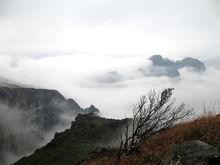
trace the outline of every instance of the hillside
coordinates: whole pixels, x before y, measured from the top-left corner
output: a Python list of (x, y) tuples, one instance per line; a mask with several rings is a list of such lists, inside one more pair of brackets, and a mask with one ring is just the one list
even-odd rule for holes
[(8, 106), (9, 107), (13, 107), (19, 109), (22, 111), (32, 113), (33, 116), (36, 116), (31, 120), (34, 122), (38, 125), (43, 129), (47, 130), (50, 129), (61, 122), (60, 118), (59, 117), (62, 113), (67, 112), (78, 114), (77, 113), (83, 112), (83, 109), (72, 99), (67, 99), (58, 92), (59, 91), (53, 90), (44, 89), (26, 88), (14, 88), (0, 87), (0, 103)]
[(64, 165), (71, 165), (79, 163), (83, 160), (88, 158), (91, 152), (98, 148), (107, 147), (115, 147), (119, 145), (119, 137), (121, 130), (123, 126), (127, 120), (119, 120), (107, 119), (96, 116), (90, 113), (91, 114), (78, 115), (75, 120), (72, 124), (70, 128), (60, 133), (56, 133), (54, 139), (49, 143), (45, 146), (40, 149), (36, 150), (31, 156), (23, 158), (13, 165), (44, 165), (49, 164)]
[(98, 113), (99, 110), (93, 106), (88, 107), (85, 110), (78, 105), (73, 99), (67, 99), (61, 94), (55, 90), (15, 87), (17, 88), (0, 87), (0, 164), (7, 165), (17, 160), (22, 157), (31, 153), (36, 149), (44, 145), (50, 141), (56, 131), (62, 131), (70, 126), (75, 117), (79, 113), (89, 113), (90, 111)]
[[(174, 144), (177, 144), (192, 140), (200, 140), (212, 145), (216, 147), (220, 150), (220, 116), (205, 116), (207, 117), (202, 117), (194, 120), (190, 122), (182, 123), (175, 126), (146, 140), (142, 145), (141, 143), (140, 151), (137, 155), (128, 157), (124, 157), (119, 165), (137, 165), (154, 164), (158, 165), (162, 164), (162, 165), (166, 164), (167, 159), (169, 155)], [(97, 154), (90, 159), (84, 162), (83, 165), (115, 165), (116, 152), (112, 150), (107, 153), (101, 154)]]

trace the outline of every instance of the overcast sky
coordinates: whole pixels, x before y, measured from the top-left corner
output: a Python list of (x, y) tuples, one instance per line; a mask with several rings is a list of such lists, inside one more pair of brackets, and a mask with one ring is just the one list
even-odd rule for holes
[[(132, 117), (132, 109), (142, 95), (146, 94), (153, 89), (160, 91), (166, 88), (175, 88), (174, 95), (178, 103), (184, 102), (188, 105), (195, 108), (194, 114), (202, 114), (204, 105), (210, 110), (220, 114), (220, 0), (0, 0), (0, 85), (8, 82), (26, 84), (37, 88), (56, 89), (67, 98), (72, 98), (83, 108), (94, 105), (101, 111), (101, 115), (108, 118), (117, 118)], [(175, 78), (148, 76), (142, 72), (150, 73), (154, 68), (148, 58), (155, 54), (160, 54), (165, 57), (175, 60), (190, 57), (196, 58), (205, 63), (207, 70), (203, 73), (196, 73), (186, 68), (179, 70), (180, 76)], [(29, 142), (35, 135), (28, 136), (32, 130), (23, 113), (17, 112), (15, 108), (11, 110), (2, 106), (0, 110), (1, 123), (11, 136), (24, 134), (28, 140), (18, 137), (19, 142), (25, 141)], [(74, 120), (71, 116), (64, 116), (65, 121)], [(13, 156), (7, 150), (8, 160)], [(165, 71), (159, 67), (158, 71)]]
[(220, 44), (220, 4), (219, 0), (183, 0), (179, 1), (175, 0), (73, 0), (0, 0), (0, 53), (20, 56), (32, 56), (36, 58), (53, 55), (84, 53), (107, 55), (140, 55), (163, 54), (170, 57), (191, 56), (203, 58), (209, 56), (218, 56), (220, 52), (219, 46)]
[[(201, 104), (210, 100), (219, 102), (219, 93), (220, 73), (219, 69), (220, 55), (220, 0), (0, 0), (0, 77), (5, 77), (19, 82), (47, 88), (57, 89), (67, 97), (73, 97), (78, 103), (84, 107), (90, 104), (94, 104), (103, 111), (106, 116), (111, 117), (124, 117), (129, 106), (136, 102), (139, 96), (153, 88), (160, 89), (168, 87), (175, 87), (180, 100), (195, 104)], [(134, 70), (141, 66), (148, 65), (145, 59), (154, 54), (159, 54), (172, 59), (176, 59), (190, 56), (206, 62), (209, 61), (206, 74), (200, 75), (195, 75), (185, 70), (181, 71), (181, 81), (177, 80), (172, 80), (165, 77), (159, 78), (146, 78), (140, 77), (134, 80), (128, 81), (124, 81), (118, 84), (103, 86), (92, 82), (93, 78), (102, 73), (113, 70), (121, 71), (125, 74), (135, 74)], [(219, 67), (212, 68), (214, 65)]]

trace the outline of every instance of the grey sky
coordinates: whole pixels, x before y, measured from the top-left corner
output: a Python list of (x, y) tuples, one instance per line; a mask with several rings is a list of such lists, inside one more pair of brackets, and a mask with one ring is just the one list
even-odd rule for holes
[[(93, 104), (100, 108), (104, 115), (108, 117), (124, 117), (140, 95), (145, 94), (151, 89), (161, 89), (169, 87), (175, 87), (177, 99), (193, 105), (201, 105), (205, 102), (211, 102), (216, 101), (220, 104), (219, 93), (220, 73), (219, 69), (220, 49), (220, 0), (214, 0), (94, 0), (0, 0), (0, 76), (22, 83), (58, 90), (67, 97), (72, 97), (83, 107)], [(166, 78), (142, 77), (107, 86), (101, 86), (92, 81), (96, 76), (114, 70), (122, 72), (126, 76), (134, 76), (136, 70), (142, 66), (147, 68), (148, 64), (146, 59), (153, 54), (158, 54), (174, 59), (188, 56), (198, 58), (207, 63), (207, 72), (200, 75), (192, 73), (186, 70), (181, 71), (180, 80)]]
[(57, 52), (63, 53), (88, 52), (93, 54), (112, 55), (134, 55), (141, 54), (145, 55), (158, 54), (164, 54), (171, 57), (190, 56), (198, 57), (219, 56), (220, 34), (220, 4), (218, 0), (136, 0), (75, 0), (40, 0), (36, 1), (32, 0), (0, 0), (0, 53), (21, 56), (49, 56), (57, 54)]
[[(215, 106), (212, 110), (220, 113), (220, 45), (220, 0), (0, 0), (0, 81), (15, 83), (15, 82), (41, 88), (56, 89), (68, 98), (72, 98), (83, 107), (87, 107), (92, 104), (99, 108), (103, 116), (111, 118), (121, 118), (132, 116), (132, 110), (133, 106), (141, 95), (146, 94), (152, 89), (160, 90), (171, 87), (175, 89), (175, 95), (178, 103), (183, 102), (196, 108), (195, 113), (200, 114), (202, 105), (207, 104), (209, 108)], [(159, 54), (174, 60), (188, 56), (200, 59), (207, 65), (207, 71), (201, 74), (197, 74), (186, 68), (179, 70), (180, 76), (176, 78), (145, 76), (138, 71), (142, 67), (147, 73), (153, 64), (146, 59), (155, 54)], [(109, 72), (120, 73), (117, 78), (122, 79), (113, 83), (103, 83), (102, 79)], [(23, 116), (15, 118), (10, 113), (0, 112), (0, 116), (4, 116), (6, 126), (12, 120), (18, 121), (22, 120), (21, 125), (23, 129)]]

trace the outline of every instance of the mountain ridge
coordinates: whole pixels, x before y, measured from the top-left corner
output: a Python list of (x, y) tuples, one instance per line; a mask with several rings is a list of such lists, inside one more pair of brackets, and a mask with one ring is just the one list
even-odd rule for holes
[(89, 113), (93, 111), (100, 112), (95, 106), (91, 106), (85, 109), (81, 108), (79, 104), (75, 100), (71, 99), (67, 99), (60, 93), (56, 90), (29, 88), (18, 87), (18, 88), (0, 87), (0, 164), (6, 165), (11, 163), (21, 157), (25, 155), (30, 154), (34, 150), (42, 146), (51, 139), (55, 132), (63, 130), (67, 128), (71, 123), (74, 119), (77, 114), (82, 113), (82, 114)]
[(150, 60), (152, 62), (153, 66), (150, 70), (153, 75), (157, 76), (161, 76), (176, 77), (180, 76), (179, 70), (183, 68), (191, 68), (194, 72), (201, 73), (206, 71), (206, 67), (204, 63), (197, 59), (191, 57), (187, 57), (181, 60), (173, 61), (167, 58), (164, 58), (160, 55), (153, 55), (147, 60)]
[(69, 165), (78, 164), (89, 157), (91, 152), (92, 152), (98, 148), (107, 147), (117, 147), (120, 142), (120, 134), (125, 124), (129, 120), (125, 119), (123, 120), (109, 119), (103, 118), (91, 113), (88, 114), (79, 114), (76, 118), (72, 123), (70, 128), (60, 133), (56, 133), (53, 140), (51, 140), (48, 144), (41, 148), (36, 150), (33, 154), (27, 157), (23, 157), (23, 158), (14, 163), (14, 165), (28, 165), (33, 164), (31, 165), (50, 164), (62, 164)]

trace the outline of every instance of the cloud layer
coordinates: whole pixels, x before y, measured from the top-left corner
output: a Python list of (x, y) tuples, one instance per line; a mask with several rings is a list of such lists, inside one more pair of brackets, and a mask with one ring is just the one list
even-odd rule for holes
[[(0, 77), (12, 80), (22, 84), (27, 84), (42, 88), (57, 89), (68, 98), (73, 97), (83, 108), (93, 104), (99, 108), (103, 116), (113, 118), (122, 118), (131, 115), (133, 106), (142, 94), (147, 94), (151, 88), (159, 90), (171, 87), (175, 88), (175, 96), (178, 102), (184, 102), (196, 107), (196, 113), (201, 113), (202, 104), (215, 105), (219, 111), (220, 87), (219, 49), (220, 41), (220, 5), (219, 0), (183, 0), (179, 1), (173, 0), (125, 0), (92, 0), (67, 0), (63, 1), (57, 0), (39, 0), (35, 1), (25, 0), (0, 0)], [(202, 74), (197, 74), (185, 69), (180, 70), (180, 76), (176, 78), (146, 76), (137, 71), (141, 68), (147, 73), (152, 71), (152, 65), (147, 59), (154, 54), (161, 54), (174, 60), (189, 56), (204, 61), (208, 70)], [(26, 122), (23, 115), (2, 105), (0, 105), (0, 115), (4, 129), (9, 131), (6, 137), (10, 134), (19, 138), (15, 141), (15, 145), (22, 145), (24, 141), (35, 140), (35, 135), (28, 139), (19, 135), (23, 134), (30, 135), (36, 127)], [(5, 152), (7, 157), (16, 158), (15, 153)], [(69, 123), (72, 118), (65, 115), (61, 118)], [(23, 127), (23, 129), (15, 129), (15, 127)], [(19, 123), (16, 126), (10, 123)], [(25, 127), (30, 125), (31, 129)], [(42, 145), (41, 141), (37, 145)]]
[[(99, 108), (104, 116), (108, 117), (121, 118), (127, 115), (131, 114), (131, 109), (141, 95), (146, 93), (151, 89), (156, 89), (161, 90), (165, 88), (171, 87), (175, 88), (175, 96), (179, 102), (183, 101), (194, 106), (201, 107), (204, 103), (211, 104), (215, 102), (219, 102), (219, 91), (220, 71), (217, 69), (210, 66), (206, 69), (208, 70), (202, 74), (198, 74), (186, 69), (180, 70), (180, 77), (176, 78), (160, 77), (147, 77), (137, 72), (138, 68), (146, 68), (147, 72), (151, 65), (147, 59), (149, 57), (123, 57), (101, 56), (88, 54), (83, 56), (80, 54), (72, 56), (70, 55), (51, 57), (40, 59), (24, 59), (20, 61), (17, 67), (10, 67), (10, 58), (2, 56), (1, 61), (1, 65), (0, 75), (9, 79), (15, 80), (21, 83), (34, 85), (40, 87), (59, 90), (62, 93), (68, 98), (72, 97), (77, 102), (83, 107), (87, 107), (91, 104), (93, 104)], [(120, 72), (121, 77), (121, 81), (118, 82), (108, 83), (97, 81), (99, 76), (112, 70)]]

